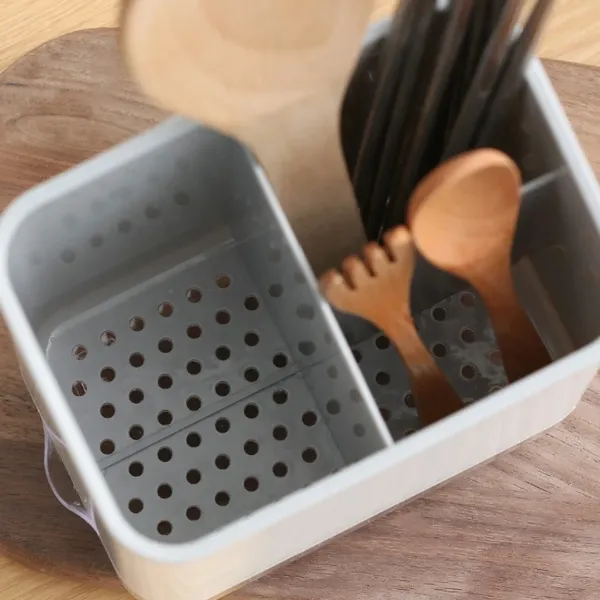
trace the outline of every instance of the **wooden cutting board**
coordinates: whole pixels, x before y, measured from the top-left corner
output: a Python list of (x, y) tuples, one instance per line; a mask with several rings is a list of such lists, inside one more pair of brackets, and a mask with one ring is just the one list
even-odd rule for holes
[[(522, 600), (528, 598), (595, 600), (600, 586), (600, 382), (597, 378), (574, 414), (558, 427), (510, 453), (455, 480), (450, 483), (244, 588), (234, 596), (248, 598), (317, 598), (353, 600), (379, 598), (407, 598), (411, 600), (482, 599)], [(145, 103), (120, 66), (115, 30), (82, 31), (53, 41), (32, 52), (0, 76), (0, 208), (29, 187), (153, 125), (166, 115)], [(42, 465), (43, 439), (40, 421), (20, 377), (8, 332), (0, 325), (0, 549), (31, 567), (103, 586), (119, 586), (99, 541), (87, 525), (60, 506), (47, 486)], [(596, 172), (600, 174), (600, 69), (550, 61), (545, 64)]]

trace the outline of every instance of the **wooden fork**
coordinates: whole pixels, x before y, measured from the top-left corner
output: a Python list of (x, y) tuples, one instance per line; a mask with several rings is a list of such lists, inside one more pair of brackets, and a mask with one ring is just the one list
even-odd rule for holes
[(462, 401), (450, 384), (419, 337), (411, 315), (410, 304), (410, 290), (415, 264), (415, 252), (409, 231), (402, 225), (384, 235), (384, 247), (372, 242), (364, 247), (364, 261), (353, 254), (342, 262), (342, 274), (336, 270), (330, 270), (321, 277), (320, 282), (325, 295), (332, 305), (341, 311), (353, 314), (368, 320), (384, 332), (395, 346), (404, 362), (409, 374), (412, 390), (421, 422), (425, 426), (451, 414), (463, 406)]

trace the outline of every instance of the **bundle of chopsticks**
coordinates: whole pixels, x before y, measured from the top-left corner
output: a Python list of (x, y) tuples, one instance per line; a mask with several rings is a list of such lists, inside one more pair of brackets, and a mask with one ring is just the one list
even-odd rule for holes
[(404, 0), (397, 10), (377, 66), (375, 90), (352, 172), (352, 178), (368, 239), (379, 239), (383, 231), (404, 223), (406, 206), (412, 191), (420, 179), (444, 160), (471, 149), (491, 145), (497, 131), (523, 84), (523, 72), (554, 0), (538, 0), (528, 15), (524, 15), (524, 0)]

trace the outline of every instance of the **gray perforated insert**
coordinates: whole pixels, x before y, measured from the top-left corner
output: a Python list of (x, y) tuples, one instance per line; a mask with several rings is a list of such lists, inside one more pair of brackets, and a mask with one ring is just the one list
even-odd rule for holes
[[(51, 334), (47, 350), (51, 366), (120, 506), (136, 528), (150, 537), (176, 543), (194, 539), (386, 446), (373, 418), (379, 419), (375, 405), (370, 409), (349, 371), (349, 364), (334, 342), (334, 333), (326, 323), (320, 303), (280, 232), (270, 231), (237, 244), (225, 244), (127, 288), (73, 316)], [(244, 265), (259, 260), (262, 276), (253, 277)]]
[[(267, 307), (282, 296), (279, 289), (266, 300), (241, 266), (240, 247), (222, 248), (100, 306), (52, 337), (48, 357), (64, 389), (70, 393), (71, 405), (121, 507), (136, 528), (151, 537), (175, 543), (192, 540), (343, 467), (348, 462), (340, 448), (363, 447), (363, 456), (377, 444), (375, 431), (364, 410), (362, 397), (344, 374), (345, 364), (341, 356), (323, 357), (300, 368), (295, 356), (306, 357), (287, 344)], [(466, 403), (478, 400), (506, 384), (492, 330), (480, 301), (472, 291), (464, 291), (419, 314), (415, 320), (422, 337)], [(358, 363), (394, 439), (399, 439), (421, 428), (403, 364), (387, 338), (359, 319), (345, 316), (340, 319)], [(302, 307), (306, 307), (301, 290), (306, 281), (292, 273), (281, 283), (272, 279), (268, 289), (277, 284)], [(281, 307), (287, 318), (310, 322), (308, 309), (294, 310)], [(282, 252), (273, 253), (278, 263)]]
[[(466, 404), (476, 401), (505, 386), (507, 382), (494, 334), (482, 302), (471, 289), (452, 296), (415, 316), (415, 323), (422, 339), (449, 380)], [(404, 364), (387, 338), (380, 333), (371, 334), (363, 340), (365, 329), (363, 324), (344, 319), (344, 328), (351, 342), (354, 355), (371, 390), (393, 437), (397, 440), (421, 428)]]

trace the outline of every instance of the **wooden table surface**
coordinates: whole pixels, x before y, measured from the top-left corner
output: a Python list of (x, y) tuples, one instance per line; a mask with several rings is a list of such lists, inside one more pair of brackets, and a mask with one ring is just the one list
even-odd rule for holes
[[(0, 70), (43, 42), (68, 32), (91, 27), (115, 26), (117, 17), (119, 0), (0, 0)], [(540, 46), (540, 54), (544, 57), (600, 66), (600, 0), (556, 0), (556, 7)], [(94, 589), (93, 587), (32, 572), (0, 555), (0, 599), (5, 600), (119, 600), (131, 597), (127, 593)], [(392, 0), (376, 0), (375, 18), (384, 14), (396, 3)], [(545, 597), (544, 590), (540, 589), (540, 598)]]

